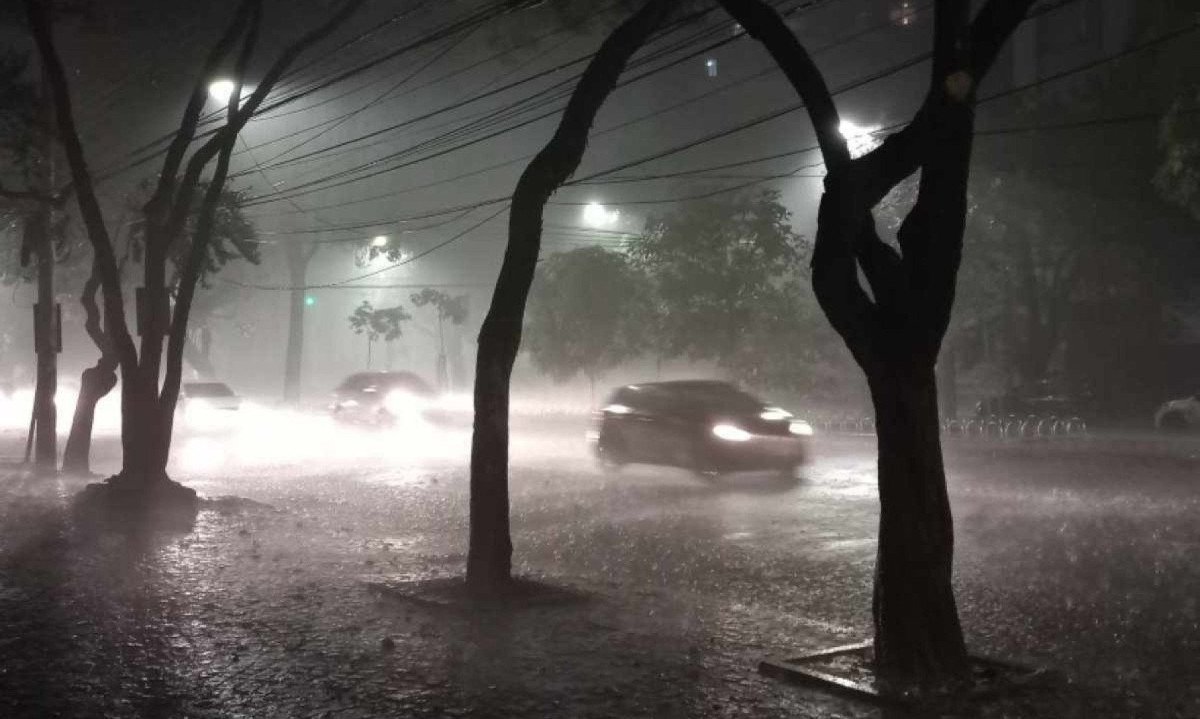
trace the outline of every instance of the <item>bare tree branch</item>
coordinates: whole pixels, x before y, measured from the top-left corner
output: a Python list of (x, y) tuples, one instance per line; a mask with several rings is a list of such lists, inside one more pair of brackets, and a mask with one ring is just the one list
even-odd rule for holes
[(804, 103), (817, 136), (819, 146), (829, 172), (836, 172), (850, 161), (850, 153), (845, 139), (840, 132), (840, 119), (831, 94), (822, 75), (807, 51), (771, 6), (761, 0), (720, 0), (721, 4), (750, 36), (762, 43), (782, 70)]
[[(924, 103), (911, 122), (902, 130), (889, 136), (880, 146), (863, 156), (852, 161), (857, 173), (864, 178), (864, 199), (872, 208), (897, 184), (917, 170), (923, 153), (931, 142), (931, 112), (935, 96), (940, 90), (941, 78), (934, 78)], [(1022, 21), (1036, 0), (989, 0), (976, 17), (972, 25), (966, 51), (965, 71), (975, 84), (988, 72), (1004, 44)]]
[(25, 5), (34, 39), (42, 58), (54, 101), (60, 138), (66, 154), (84, 223), (94, 251), (104, 293), (105, 315), (108, 319), (108, 330), (123, 365), (137, 365), (136, 350), (125, 322), (124, 308), (119, 281), (119, 273), (112, 243), (93, 185), (76, 126), (64, 69), (54, 44), (53, 35), (46, 9), (40, 0), (26, 0)]
[[(203, 268), (211, 238), (216, 211), (223, 191), (237, 134), (222, 132), (217, 135), (225, 140), (218, 155), (216, 167), (203, 198), (190, 249), (180, 274), (174, 315), (168, 340), (166, 372), (160, 398), (163, 404), (164, 422), (171, 421), (167, 414), (173, 414), (177, 400), (182, 373), (182, 361), (188, 322), (197, 284)], [(240, 53), (236, 63), (234, 85), (227, 108), (226, 129), (236, 123), (246, 68), (257, 44), (262, 20), (262, 1), (257, 0), (254, 4)]]
[(192, 198), (204, 168), (220, 150), (226, 141), (226, 135), (236, 137), (261, 104), (285, 71), (300, 54), (325, 38), (353, 14), (365, 0), (347, 0), (344, 4), (321, 25), (306, 33), (286, 48), (275, 61), (233, 119), (201, 146), (189, 159), (168, 219), (164, 224), (164, 236), (167, 245), (173, 243), (179, 236), (188, 215)]
[(220, 39), (211, 48), (194, 85), (178, 129), (166, 153), (155, 190), (147, 204), (152, 216), (156, 216), (158, 207), (163, 207), (172, 193), (178, 172), (188, 147), (194, 139), (200, 116), (208, 96), (208, 86), (221, 61), (240, 32), (253, 8), (261, 9), (261, 0), (242, 0)]

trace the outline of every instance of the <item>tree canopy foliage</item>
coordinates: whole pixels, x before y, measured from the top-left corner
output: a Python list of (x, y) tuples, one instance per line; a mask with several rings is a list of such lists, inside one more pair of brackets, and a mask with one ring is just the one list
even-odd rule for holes
[(644, 276), (636, 270), (627, 255), (598, 247), (585, 247), (549, 256), (540, 266), (532, 291), (524, 329), (525, 346), (536, 366), (559, 382), (581, 373), (591, 379), (646, 350), (649, 296)]
[(714, 360), (724, 368), (734, 367), (743, 336), (780, 320), (787, 309), (806, 247), (803, 239), (790, 228), (788, 211), (779, 202), (778, 192), (764, 191), (754, 194), (723, 195), (679, 205), (671, 211), (648, 219), (644, 233), (630, 242), (629, 252), (635, 266), (652, 279), (659, 318), (661, 348), (667, 355)]

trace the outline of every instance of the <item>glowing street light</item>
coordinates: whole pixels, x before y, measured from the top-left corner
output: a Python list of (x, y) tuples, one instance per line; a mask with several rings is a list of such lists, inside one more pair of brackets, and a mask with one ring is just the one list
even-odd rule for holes
[(841, 120), (839, 127), (839, 132), (847, 142), (852, 157), (858, 157), (874, 148), (879, 143), (873, 135), (881, 129), (877, 126), (871, 127), (864, 127), (847, 120)]
[(208, 89), (210, 97), (222, 105), (227, 105), (233, 93), (236, 84), (231, 80), (227, 79), (220, 79), (210, 83)]
[(587, 225), (598, 228), (611, 226), (617, 222), (619, 218), (619, 210), (608, 210), (603, 204), (592, 202), (583, 207), (582, 214), (583, 222)]

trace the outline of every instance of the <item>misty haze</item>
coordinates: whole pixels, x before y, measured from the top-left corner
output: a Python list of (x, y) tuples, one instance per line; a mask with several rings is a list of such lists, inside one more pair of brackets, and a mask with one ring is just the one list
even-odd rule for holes
[(1185, 0), (14, 0), (0, 7), (0, 713), (2, 718), (446, 717), (1174, 718), (1200, 716), (1200, 167), (1200, 8)]

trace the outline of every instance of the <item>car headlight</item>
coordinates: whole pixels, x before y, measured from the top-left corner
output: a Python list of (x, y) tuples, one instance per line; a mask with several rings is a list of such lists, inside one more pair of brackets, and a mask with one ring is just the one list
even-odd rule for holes
[(611, 414), (628, 414), (632, 412), (632, 408), (621, 404), (610, 404), (602, 408), (602, 411)]
[(396, 417), (412, 416), (418, 414), (422, 407), (419, 398), (411, 393), (403, 390), (393, 390), (384, 397), (383, 404), (384, 408), (391, 414)]
[(760, 413), (759, 417), (764, 420), (769, 421), (779, 421), (791, 418), (793, 415), (789, 412), (781, 408), (775, 407), (767, 407)]
[(800, 436), (810, 436), (814, 434), (813, 427), (808, 422), (801, 420), (795, 420), (789, 423), (789, 433)]
[(712, 427), (711, 431), (714, 436), (727, 441), (740, 442), (748, 441), (752, 435), (745, 430), (730, 424), (717, 424)]

